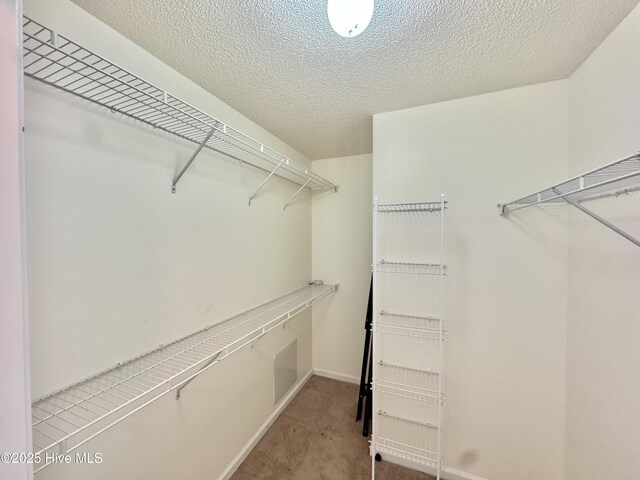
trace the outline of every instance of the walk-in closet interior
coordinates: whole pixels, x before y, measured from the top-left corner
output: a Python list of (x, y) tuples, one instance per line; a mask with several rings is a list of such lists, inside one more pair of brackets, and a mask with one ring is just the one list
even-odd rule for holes
[(587, 0), (480, 2), (397, 0), (139, 0), (0, 0), (0, 480), (392, 480), (637, 480), (640, 476), (640, 348), (640, 7), (637, 0)]

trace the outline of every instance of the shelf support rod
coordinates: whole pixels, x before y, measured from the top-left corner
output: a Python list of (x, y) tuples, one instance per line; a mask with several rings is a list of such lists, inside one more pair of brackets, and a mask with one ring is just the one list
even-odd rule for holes
[(553, 187), (553, 191), (560, 196), (569, 204), (573, 206), (594, 219), (600, 223), (614, 231), (636, 245), (640, 247), (640, 241), (619, 228), (609, 222), (595, 213), (585, 207), (579, 203), (562, 195), (560, 191)]
[(269, 180), (276, 172), (282, 165), (285, 160), (287, 160), (283, 158), (274, 169), (267, 177), (251, 197), (250, 197), (248, 202), (249, 206), (251, 206), (251, 202), (266, 184)]
[(176, 192), (176, 186), (178, 182), (187, 170), (191, 165), (200, 152), (204, 147), (212, 135), (215, 129), (213, 127), (200, 143), (190, 158), (177, 175), (174, 179), (171, 186), (171, 192), (175, 194)]
[(176, 400), (180, 400), (181, 391), (199, 375), (202, 371), (208, 367), (214, 362), (215, 362), (222, 353), (222, 351), (218, 352), (202, 366), (198, 373), (189, 379), (184, 382), (181, 386), (176, 389)]
[(312, 178), (313, 177), (309, 177), (309, 178), (295, 193), (285, 204), (284, 206), (284, 210), (286, 210), (287, 206), (289, 206), (293, 201), (298, 194), (308, 185)]

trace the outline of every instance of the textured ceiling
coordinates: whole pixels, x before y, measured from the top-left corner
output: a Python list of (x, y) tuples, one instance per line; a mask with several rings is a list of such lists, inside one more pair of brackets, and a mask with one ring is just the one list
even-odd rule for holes
[(74, 0), (76, 3), (312, 159), (371, 152), (372, 114), (568, 77), (630, 11), (639, 0), (378, 0), (370, 27), (358, 37), (347, 39), (334, 34), (326, 17), (326, 0)]

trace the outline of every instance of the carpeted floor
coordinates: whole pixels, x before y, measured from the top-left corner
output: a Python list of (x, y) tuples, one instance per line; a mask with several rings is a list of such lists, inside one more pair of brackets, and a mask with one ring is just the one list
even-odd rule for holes
[[(371, 465), (368, 453), (368, 439), (361, 436), (362, 422), (354, 422), (359, 386), (313, 375), (231, 478), (234, 480), (369, 480), (371, 476)], [(383, 461), (376, 464), (376, 480), (428, 480), (434, 477)]]

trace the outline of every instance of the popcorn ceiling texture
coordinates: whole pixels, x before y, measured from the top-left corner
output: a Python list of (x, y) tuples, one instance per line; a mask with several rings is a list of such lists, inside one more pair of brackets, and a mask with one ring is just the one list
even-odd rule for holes
[(326, 16), (326, 0), (78, 0), (74, 2), (312, 159), (334, 157), (371, 152), (373, 114), (568, 77), (635, 6), (639, 0), (378, 0), (370, 27), (360, 36), (346, 40), (333, 32)]

